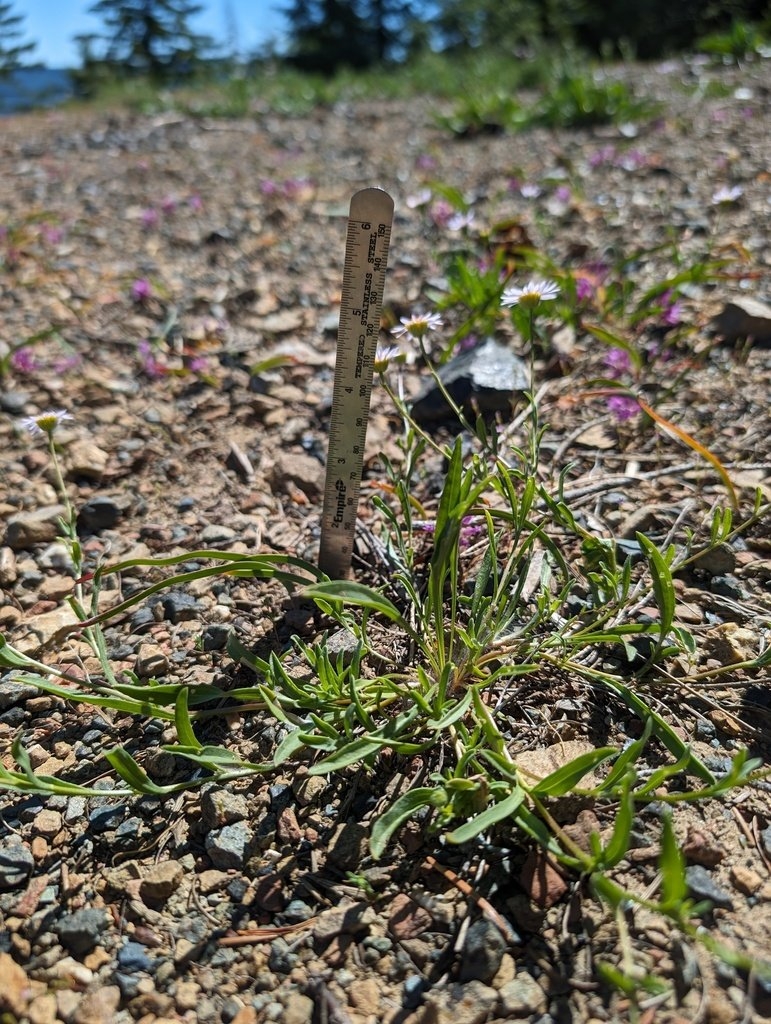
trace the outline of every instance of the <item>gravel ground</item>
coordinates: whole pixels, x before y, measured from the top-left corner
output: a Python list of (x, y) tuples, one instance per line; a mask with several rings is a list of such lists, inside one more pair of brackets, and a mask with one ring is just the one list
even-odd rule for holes
[[(747, 307), (746, 299), (771, 301), (770, 62), (720, 70), (679, 62), (622, 71), (637, 93), (666, 103), (659, 120), (638, 129), (544, 130), (456, 139), (438, 125), (430, 102), (347, 102), (293, 118), (266, 110), (240, 122), (76, 110), (4, 119), (0, 141), (0, 346), (56, 328), (16, 359), (0, 394), (1, 627), (10, 643), (83, 679), (100, 667), (82, 641), (52, 642), (72, 615), (64, 601), (73, 584), (67, 551), (57, 539), (60, 508), (45, 451), (18, 425), (22, 416), (64, 407), (75, 417), (56, 434), (88, 562), (220, 548), (316, 555), (347, 205), (357, 187), (382, 184), (397, 202), (384, 316), (391, 325), (442, 289), (448, 251), (529, 240), (559, 266), (579, 268), (635, 252), (635, 279), (642, 289), (673, 273), (673, 244), (686, 267), (708, 250), (729, 260), (723, 278), (688, 287), (681, 298), (683, 341), (665, 372), (677, 383), (656, 408), (700, 439), (729, 468), (745, 508), (755, 486), (769, 494), (768, 348), (717, 344), (709, 327), (720, 312), (723, 340), (733, 341), (748, 321), (758, 338), (771, 312)], [(159, 748), (176, 737), (169, 724), (68, 703), (0, 679), (0, 752), (10, 768), (12, 739), (21, 729), (34, 771), (104, 787), (103, 797), (47, 797), (5, 793), (0, 821), (0, 1012), (3, 1022), (152, 1022), (468, 1024), (505, 1020), (705, 1022), (716, 1024), (771, 1020), (771, 991), (764, 983), (693, 948), (654, 915), (629, 914), (625, 935), (582, 885), (505, 830), (495, 844), (445, 849), (416, 822), (405, 827), (379, 863), (368, 855), (369, 823), (384, 801), (420, 775), (420, 765), (384, 759), (382, 771), (315, 778), (303, 767), (162, 800), (113, 796), (102, 751), (122, 742), (161, 783), (177, 776), (179, 765)], [(542, 361), (545, 479), (570, 464), (567, 484), (574, 506), (618, 538), (642, 529), (661, 540), (675, 521), (695, 521), (725, 496), (719, 478), (689, 450), (633, 419), (618, 423), (588, 385), (603, 372), (604, 351), (581, 330), (562, 332)], [(231, 630), (248, 646), (278, 640), (292, 623), (280, 588), (233, 579), (176, 590), (105, 628), (113, 664), (148, 679), (229, 686), (242, 675), (224, 651)], [(771, 796), (763, 782), (724, 802), (683, 809), (676, 822), (693, 893), (715, 904), (703, 923), (715, 937), (756, 956), (771, 956)], [(765, 522), (677, 584), (677, 618), (698, 636), (703, 668), (719, 667), (758, 653), (768, 630), (771, 535)], [(716, 772), (744, 744), (768, 763), (770, 720), (767, 677), (738, 670), (707, 691), (680, 681), (646, 695)], [(533, 678), (520, 693), (515, 745), (536, 775), (600, 742), (625, 741), (625, 709), (599, 706), (569, 680)], [(242, 713), (212, 725), (209, 739), (256, 761), (269, 758), (279, 735), (270, 718)], [(636, 820), (634, 846), (613, 877), (638, 893), (657, 891), (656, 805)], [(601, 985), (596, 960), (620, 964), (632, 953), (638, 966), (672, 983), (665, 996), (650, 995), (637, 1017), (629, 1000)], [(380, 452), (399, 457), (385, 395), (374, 397), (363, 495), (377, 491)], [(472, 227), (451, 229), (440, 210), (413, 202), (432, 181), (461, 190), (476, 215)], [(609, 821), (598, 807), (561, 808), (577, 843)], [(279, 353), (287, 364), (254, 377), (249, 367)], [(420, 367), (404, 369), (408, 393), (421, 389)], [(734, 200), (714, 201), (719, 187), (742, 189)]]

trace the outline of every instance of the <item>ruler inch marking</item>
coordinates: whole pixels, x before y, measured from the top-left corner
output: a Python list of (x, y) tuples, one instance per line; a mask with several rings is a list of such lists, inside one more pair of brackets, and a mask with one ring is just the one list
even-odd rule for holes
[(350, 570), (357, 516), (374, 369), (374, 361), (378, 338), (394, 204), (390, 196), (380, 188), (366, 188), (353, 195), (350, 205), (343, 272), (335, 373), (321, 530), (319, 568), (331, 578), (345, 579)]

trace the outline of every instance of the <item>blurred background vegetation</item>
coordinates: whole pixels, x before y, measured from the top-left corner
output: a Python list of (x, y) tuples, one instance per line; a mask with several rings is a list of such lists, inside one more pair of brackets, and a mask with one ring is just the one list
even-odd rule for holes
[[(703, 50), (729, 62), (770, 54), (767, 44), (771, 31), (771, 8), (767, 0), (282, 0), (274, 2), (286, 17), (287, 35), (281, 42), (246, 55), (193, 31), (190, 24), (203, 5), (187, 0), (97, 0), (89, 10), (101, 20), (101, 31), (76, 38), (80, 65), (70, 72), (76, 94), (82, 98), (123, 94), (146, 97), (163, 89), (206, 85), (221, 90), (212, 112), (244, 114), (254, 105), (256, 80), (267, 86), (280, 75), (289, 105), (293, 102), (287, 76), (300, 76), (294, 99), (300, 104), (312, 81), (315, 101), (339, 95), (340, 84), (350, 96), (375, 79), (380, 93), (427, 90), (435, 95), (457, 94), (467, 77), (492, 83), (503, 75), (508, 85), (545, 84), (544, 68), (556, 61), (587, 66), (592, 62), (624, 59), (653, 60), (686, 51)], [(23, 3), (0, 2), (0, 78), (27, 66), (36, 42), (23, 37)], [(273, 0), (258, 0), (254, 17), (259, 20), (262, 5)]]

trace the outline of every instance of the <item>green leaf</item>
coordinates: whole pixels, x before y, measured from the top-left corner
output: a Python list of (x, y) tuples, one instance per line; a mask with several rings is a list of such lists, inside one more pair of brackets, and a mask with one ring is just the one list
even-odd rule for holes
[(645, 723), (642, 734), (638, 739), (630, 743), (617, 757), (608, 775), (599, 787), (599, 792), (605, 793), (612, 791), (614, 786), (626, 775), (628, 770), (641, 755), (651, 735), (653, 728), (653, 718), (647, 717)]
[(509, 796), (489, 806), (485, 810), (451, 832), (446, 835), (446, 841), (455, 844), (459, 844), (469, 841), (499, 822), (511, 817), (520, 807), (525, 797), (525, 791), (517, 787)]
[(313, 600), (319, 599), (331, 603), (338, 602), (371, 609), (383, 615), (404, 628), (408, 628), (401, 614), (394, 604), (387, 598), (374, 589), (350, 580), (336, 580), (328, 582), (321, 582), (304, 588), (303, 595)]
[(388, 842), (395, 831), (403, 825), (406, 821), (423, 807), (439, 807), (446, 802), (446, 795), (443, 790), (430, 787), (419, 787), (409, 791), (398, 798), (373, 824), (370, 840), (370, 851), (373, 858), (377, 860), (383, 855)]
[(685, 862), (677, 841), (672, 824), (671, 815), (667, 814), (663, 819), (662, 826), (661, 849), (659, 864), (662, 880), (662, 893), (661, 904), (670, 909), (677, 907), (686, 897), (688, 889), (685, 873)]
[(660, 633), (662, 641), (669, 632), (674, 622), (676, 598), (670, 566), (656, 546), (645, 534), (637, 532), (636, 537), (642, 548), (649, 566), (655, 600), (661, 616)]
[(130, 754), (123, 747), (117, 747), (105, 753), (105, 758), (125, 782), (137, 793), (159, 797), (174, 791), (176, 787), (168, 787), (160, 786), (153, 782)]
[(620, 799), (611, 837), (599, 858), (599, 862), (604, 870), (612, 868), (624, 858), (629, 848), (632, 826), (634, 821), (635, 809), (634, 797), (630, 790), (633, 777), (631, 777)]
[(559, 797), (571, 792), (581, 779), (601, 763), (618, 754), (617, 748), (603, 747), (580, 755), (547, 776), (530, 789), (531, 793), (539, 797)]
[(177, 735), (180, 744), (200, 751), (201, 746), (195, 735), (189, 713), (188, 704), (188, 689), (184, 686), (178, 694), (175, 709), (175, 723)]

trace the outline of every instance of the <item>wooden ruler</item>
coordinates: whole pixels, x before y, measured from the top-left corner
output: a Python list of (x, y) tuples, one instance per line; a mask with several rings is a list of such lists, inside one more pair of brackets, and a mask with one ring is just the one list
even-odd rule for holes
[(319, 559), (319, 568), (332, 579), (344, 579), (350, 572), (362, 474), (366, 435), (373, 382), (374, 360), (378, 339), (394, 205), (390, 195), (378, 188), (366, 188), (356, 193), (351, 200), (348, 224), (328, 451)]

